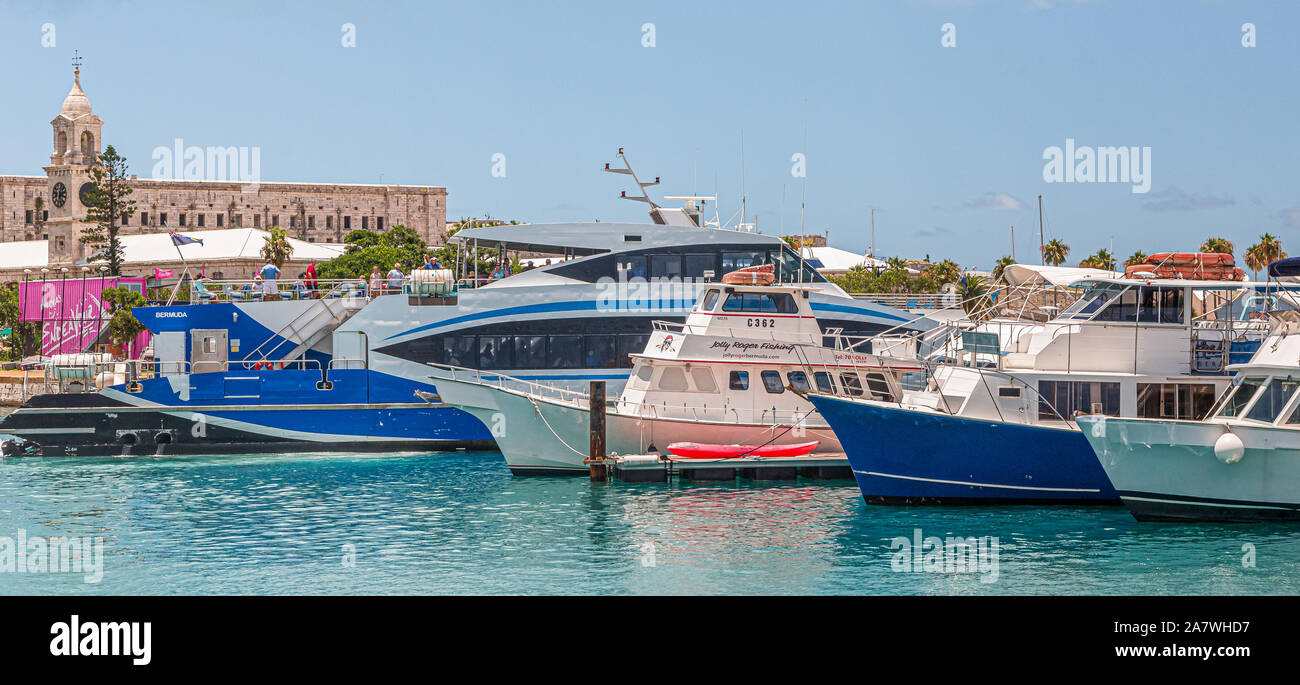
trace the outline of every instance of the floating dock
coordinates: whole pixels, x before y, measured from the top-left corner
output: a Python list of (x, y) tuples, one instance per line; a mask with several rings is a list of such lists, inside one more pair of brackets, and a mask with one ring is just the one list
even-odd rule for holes
[(591, 464), (596, 468), (603, 468), (607, 474), (626, 482), (666, 482), (675, 477), (698, 481), (731, 481), (739, 478), (764, 481), (793, 480), (798, 478), (831, 479), (853, 479), (852, 472), (844, 453), (815, 453), (807, 455), (790, 457), (743, 457), (715, 459), (682, 458), (667, 454), (655, 454), (612, 456)]

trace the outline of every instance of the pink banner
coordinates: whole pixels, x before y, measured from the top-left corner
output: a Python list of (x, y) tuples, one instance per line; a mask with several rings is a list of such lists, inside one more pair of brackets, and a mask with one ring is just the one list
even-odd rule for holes
[[(136, 289), (143, 294), (146, 278), (96, 278), (90, 279), (73, 278), (47, 281), (27, 281), (20, 283), (19, 302), (22, 321), (40, 322), (42, 326), (42, 355), (88, 352), (95, 341), (107, 327), (110, 315), (101, 299), (102, 290), (120, 285)], [(149, 334), (145, 332), (129, 346), (128, 357), (137, 359), (148, 343)]]
[(173, 270), (169, 269), (165, 270), (155, 268), (155, 279), (159, 280), (173, 277)]

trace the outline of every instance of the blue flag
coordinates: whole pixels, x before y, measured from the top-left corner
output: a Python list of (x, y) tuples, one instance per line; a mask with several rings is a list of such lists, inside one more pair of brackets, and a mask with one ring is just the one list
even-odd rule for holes
[(172, 241), (175, 246), (197, 243), (203, 245), (203, 239), (197, 239), (182, 235), (175, 232), (169, 232)]

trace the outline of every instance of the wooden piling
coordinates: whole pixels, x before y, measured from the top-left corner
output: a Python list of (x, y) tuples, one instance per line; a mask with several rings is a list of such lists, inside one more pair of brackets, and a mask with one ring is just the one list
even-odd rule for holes
[(591, 481), (602, 482), (607, 479), (607, 470), (605, 462), (606, 442), (606, 385), (604, 381), (590, 381), (589, 394), (590, 436), (589, 464)]

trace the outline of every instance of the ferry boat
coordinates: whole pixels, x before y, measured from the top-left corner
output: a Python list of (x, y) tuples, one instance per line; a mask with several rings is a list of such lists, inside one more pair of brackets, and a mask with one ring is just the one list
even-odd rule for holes
[(43, 455), (198, 454), (293, 451), (377, 451), (492, 447), (493, 434), (471, 414), (419, 399), (438, 392), (438, 373), (430, 363), (509, 373), (526, 382), (585, 387), (591, 379), (605, 380), (616, 393), (628, 379), (631, 353), (643, 350), (655, 320), (683, 321), (700, 290), (724, 271), (763, 264), (772, 265), (777, 282), (805, 284), (809, 305), (846, 333), (869, 335), (906, 322), (914, 316), (886, 306), (854, 300), (807, 265), (779, 237), (704, 225), (692, 197), (685, 210), (651, 206), (652, 223), (575, 223), (516, 225), (462, 230), (454, 236), (467, 263), (491, 252), (504, 264), (507, 251), (559, 254), (563, 261), (490, 282), (418, 271), (398, 291), (367, 298), (358, 282), (320, 283), (315, 299), (262, 301), (245, 282), (210, 282), (193, 288), (189, 304), (136, 308), (132, 313), (154, 334), (154, 360), (79, 363), (51, 369), (67, 392), (36, 395), (0, 421), (0, 433), (20, 436)]
[[(889, 401), (901, 392), (901, 378), (922, 369), (916, 359), (886, 358), (853, 348), (865, 339), (846, 336), (837, 328), (823, 327), (816, 313), (820, 291), (807, 286), (749, 286), (714, 284), (706, 287), (684, 323), (657, 321), (643, 350), (631, 355), (631, 375), (621, 392), (611, 391), (605, 415), (607, 453), (626, 455), (662, 451), (672, 443), (691, 442), (719, 445), (795, 445), (818, 440), (821, 452), (841, 452), (840, 442), (803, 396), (814, 388)], [(517, 475), (579, 474), (588, 472), (591, 397), (585, 392), (545, 387), (509, 376), (439, 364), (438, 400), (473, 414), (490, 427), (512, 472)], [(810, 361), (829, 368), (812, 372), (804, 370)], [(829, 335), (834, 347), (823, 346)]]
[[(1252, 360), (1231, 367), (1236, 377), (1206, 418), (1196, 421), (1162, 418), (1121, 418), (1098, 415), (1080, 416), (1077, 421), (1111, 483), (1134, 517), (1143, 521), (1249, 521), (1300, 520), (1300, 393), (1300, 315), (1294, 295), (1286, 292), (1284, 306), (1270, 313), (1270, 330)], [(1300, 257), (1270, 264), (1271, 276), (1300, 276)]]
[(1117, 278), (1088, 279), (1074, 284), (1087, 290), (1076, 302), (1043, 324), (988, 322), (969, 330), (953, 327), (947, 361), (930, 368), (925, 390), (906, 392), (891, 402), (824, 392), (812, 392), (809, 399), (841, 439), (866, 502), (876, 504), (1031, 502), (1119, 503), (1119, 496), (1074, 420), (1077, 414), (1193, 420), (1204, 416), (1230, 381), (1231, 363), (1250, 358), (1266, 333), (1263, 315), (1276, 299), (1256, 292), (1263, 284), (1224, 280)]

